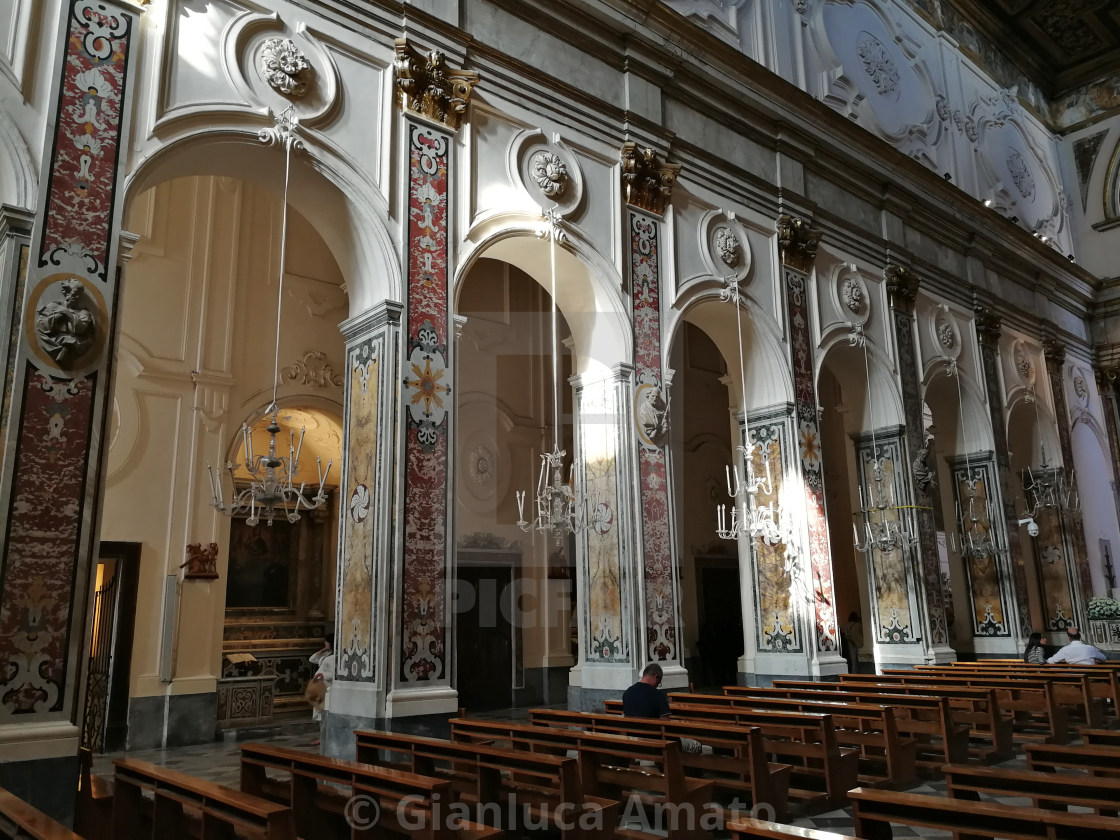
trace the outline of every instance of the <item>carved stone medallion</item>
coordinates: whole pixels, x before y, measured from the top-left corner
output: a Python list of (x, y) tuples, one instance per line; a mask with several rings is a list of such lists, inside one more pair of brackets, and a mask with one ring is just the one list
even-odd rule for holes
[(1014, 361), (1016, 370), (1018, 374), (1024, 381), (1028, 381), (1032, 378), (1033, 364), (1028, 353), (1022, 343), (1017, 343), (1014, 349)]
[(97, 355), (101, 346), (100, 335), (107, 318), (104, 314), (104, 303), (94, 288), (87, 286), (79, 277), (54, 275), (45, 279), (32, 295), (28, 313), (28, 330), (43, 362), (62, 370), (71, 371), (80, 368)]
[(878, 38), (867, 32), (861, 32), (857, 46), (857, 52), (863, 64), (864, 70), (875, 86), (879, 94), (884, 96), (897, 93), (900, 74), (890, 53)]
[(729, 227), (721, 226), (715, 230), (715, 241), (716, 251), (723, 263), (732, 269), (739, 265), (742, 248), (740, 240)]
[(284, 95), (296, 98), (305, 96), (308, 91), (311, 65), (303, 53), (291, 39), (272, 38), (264, 42), (261, 53), (259, 68), (261, 77), (275, 90)]
[(1087, 406), (1089, 399), (1089, 395), (1087, 383), (1084, 375), (1078, 367), (1073, 370), (1072, 382), (1075, 394), (1079, 403), (1083, 407)]
[(553, 152), (546, 150), (538, 150), (531, 155), (529, 161), (529, 170), (534, 182), (544, 195), (549, 198), (556, 199), (564, 195), (569, 179), (567, 167), (563, 160)]
[(843, 282), (841, 289), (841, 298), (845, 306), (854, 314), (858, 314), (863, 311), (864, 303), (864, 291), (862, 286), (858, 280), (849, 276)]
[(938, 340), (943, 348), (950, 351), (955, 345), (955, 334), (950, 324), (943, 321), (938, 324), (937, 329)]

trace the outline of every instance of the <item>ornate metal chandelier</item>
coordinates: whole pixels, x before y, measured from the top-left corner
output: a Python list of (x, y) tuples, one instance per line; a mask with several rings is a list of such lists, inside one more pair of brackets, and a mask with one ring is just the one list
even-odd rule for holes
[(1073, 470), (1065, 472), (1059, 466), (1048, 463), (1045, 444), (1041, 440), (1041, 420), (1038, 397), (1032, 387), (1024, 398), (1035, 405), (1036, 423), (1040, 439), (1040, 463), (1036, 470), (1028, 466), (1023, 483), (1027, 511), (1018, 515), (1019, 525), (1027, 525), (1029, 537), (1037, 537), (1039, 533), (1037, 518), (1044, 510), (1079, 513), (1081, 505)]
[(280, 512), (292, 523), (300, 520), (300, 510), (313, 510), (328, 500), (323, 488), (334, 460), (329, 460), (325, 471), (320, 457), (316, 457), (318, 472), (318, 489), (309, 498), (306, 482), (295, 483), (298, 472), (298, 464), (306, 430), (302, 427), (297, 444), (293, 431), (289, 430), (289, 449), (287, 457), (277, 454), (277, 435), (282, 431), (278, 421), (277, 389), (280, 377), (279, 358), (291, 155), (293, 150), (303, 149), (303, 142), (294, 134), (298, 123), (292, 106), (275, 116), (275, 126), (260, 131), (259, 140), (269, 146), (282, 144), (285, 151), (285, 165), (283, 189), (273, 387), (272, 401), (264, 413), (269, 422), (265, 429), (269, 436), (267, 453), (254, 455), (252, 443), (252, 431), (246, 423), (241, 428), (245, 456), (244, 467), (251, 478), (250, 484), (239, 491), (234, 463), (225, 463), (235, 490), (229, 502), (225, 501), (220, 471), (208, 464), (213, 507), (228, 517), (248, 513), (246, 524), (254, 527), (262, 519), (270, 526)]
[[(967, 498), (956, 502), (957, 540), (950, 534), (949, 547), (967, 557), (995, 556), (1000, 550), (991, 535), (995, 511), (986, 490), (983, 495), (979, 494), (978, 485), (984, 476), (981, 470), (972, 471), (966, 445), (965, 450), (965, 486)], [(956, 379), (958, 394), (958, 408), (960, 427), (963, 440), (964, 418), (960, 371), (955, 360), (948, 360), (947, 365), (947, 374)]]
[(856, 516), (862, 516), (862, 529), (853, 522), (853, 535), (855, 548), (862, 553), (874, 550), (885, 553), (908, 548), (916, 544), (918, 536), (910, 531), (907, 514), (896, 504), (893, 480), (887, 480), (886, 455), (879, 452), (877, 441), (866, 337), (861, 324), (852, 325), (849, 343), (862, 348), (865, 365), (867, 403), (870, 421), (872, 442), (870, 465), (870, 479), (864, 484), (859, 484), (860, 513)]
[[(736, 540), (743, 536), (761, 539), (771, 546), (791, 541), (792, 529), (785, 511), (771, 502), (765, 505), (758, 503), (758, 493), (768, 497), (774, 495), (768, 448), (751, 439), (748, 414), (745, 408), (746, 384), (740, 306), (742, 298), (738, 278), (732, 275), (724, 278), (724, 287), (720, 292), (720, 301), (734, 304), (736, 316), (740, 377), (744, 406), (744, 444), (736, 447), (743, 461), (743, 470), (736, 465), (726, 467), (727, 491), (733, 501), (729, 518), (726, 504), (717, 505), (717, 534), (721, 539)], [(760, 453), (765, 475), (757, 475), (755, 468), (755, 453)]]
[(519, 514), (518, 527), (525, 532), (533, 531), (552, 536), (557, 549), (562, 547), (567, 536), (585, 531), (591, 526), (593, 519), (592, 511), (600, 507), (585, 494), (577, 492), (575, 479), (578, 463), (574, 458), (569, 468), (566, 482), (564, 475), (564, 461), (567, 451), (560, 448), (560, 409), (558, 312), (556, 301), (556, 244), (563, 241), (565, 236), (556, 211), (551, 208), (545, 212), (546, 226), (539, 235), (550, 242), (551, 339), (553, 394), (553, 451), (542, 453), (538, 481), (531, 507), (532, 520), (525, 520), (525, 506), (527, 491), (515, 491)]

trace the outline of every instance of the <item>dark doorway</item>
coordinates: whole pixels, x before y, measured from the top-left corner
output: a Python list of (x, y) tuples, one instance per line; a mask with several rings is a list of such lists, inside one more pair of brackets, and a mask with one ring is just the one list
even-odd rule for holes
[(738, 660), (743, 652), (743, 631), (738, 562), (736, 558), (698, 558), (698, 573), (700, 589), (699, 616), (700, 628), (698, 644), (701, 662), (700, 678), (704, 686), (719, 686), (735, 684)]
[(515, 568), (511, 566), (459, 565), (456, 619), (457, 643), (457, 684), (460, 706), (471, 712), (513, 707), (516, 677), (514, 667), (516, 657), (514, 628), (511, 624)]
[(129, 684), (141, 547), (138, 543), (102, 542), (97, 566), (93, 624), (88, 648), (87, 679), (81, 743), (96, 753), (123, 750), (126, 743)]

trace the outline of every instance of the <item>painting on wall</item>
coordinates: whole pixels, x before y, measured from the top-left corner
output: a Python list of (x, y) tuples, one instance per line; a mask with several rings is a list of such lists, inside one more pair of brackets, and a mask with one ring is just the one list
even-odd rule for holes
[(254, 527), (247, 526), (245, 518), (234, 518), (231, 522), (229, 564), (226, 605), (228, 610), (279, 609), (290, 609), (292, 605), (292, 574), (296, 564), (295, 553), (298, 549), (298, 525), (279, 517), (271, 526), (260, 524)]

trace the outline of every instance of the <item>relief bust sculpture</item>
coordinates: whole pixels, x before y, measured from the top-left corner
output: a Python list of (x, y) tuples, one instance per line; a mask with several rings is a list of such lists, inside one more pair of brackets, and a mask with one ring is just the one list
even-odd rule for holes
[(43, 303), (36, 310), (35, 331), (40, 347), (61, 367), (68, 368), (91, 349), (96, 338), (96, 321), (90, 310), (81, 306), (85, 288), (79, 280), (72, 278), (61, 282), (62, 299)]

